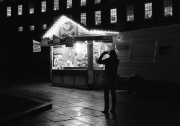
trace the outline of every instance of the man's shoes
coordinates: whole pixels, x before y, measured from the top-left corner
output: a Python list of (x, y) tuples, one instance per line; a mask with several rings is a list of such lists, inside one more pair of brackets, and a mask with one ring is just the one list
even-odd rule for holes
[(115, 110), (111, 110), (109, 111), (113, 114), (115, 114)]
[(101, 113), (108, 114), (108, 110), (104, 110), (100, 112), (103, 112)]

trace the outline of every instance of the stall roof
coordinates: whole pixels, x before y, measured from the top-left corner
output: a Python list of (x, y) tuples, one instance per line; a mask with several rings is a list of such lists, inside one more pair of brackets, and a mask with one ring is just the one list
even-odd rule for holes
[(83, 36), (99, 36), (97, 35), (104, 36), (117, 35), (120, 33), (116, 31), (110, 31), (98, 30), (94, 30), (96, 29), (89, 30), (81, 25), (77, 23), (71, 19), (66, 16), (65, 17), (64, 15), (60, 17), (53, 25), (43, 36), (42, 38), (52, 38), (54, 34), (55, 35), (61, 38), (62, 38), (63, 35), (74, 36), (72, 37)]

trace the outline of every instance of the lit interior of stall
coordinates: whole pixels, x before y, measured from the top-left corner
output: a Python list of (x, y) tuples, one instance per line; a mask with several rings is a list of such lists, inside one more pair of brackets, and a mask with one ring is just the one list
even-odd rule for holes
[(69, 67), (79, 67), (84, 68), (88, 67), (88, 59), (87, 44), (84, 42), (77, 42), (73, 44), (73, 47), (67, 47), (64, 45), (58, 46), (54, 46), (53, 49), (53, 64), (52, 69), (65, 69)]
[[(52, 69), (65, 69), (76, 68), (87, 69), (88, 65), (88, 44), (87, 46), (88, 42), (87, 41), (83, 42), (82, 41), (78, 41), (72, 45), (74, 46), (72, 47), (67, 47), (64, 45), (53, 46), (52, 61), (53, 61), (52, 65)], [(97, 61), (97, 60), (102, 52), (106, 51), (110, 51), (112, 47), (112, 43), (99, 42), (93, 41), (93, 65), (94, 69), (102, 69), (104, 68), (103, 65), (98, 64)], [(106, 55), (102, 58), (108, 58), (109, 55)]]

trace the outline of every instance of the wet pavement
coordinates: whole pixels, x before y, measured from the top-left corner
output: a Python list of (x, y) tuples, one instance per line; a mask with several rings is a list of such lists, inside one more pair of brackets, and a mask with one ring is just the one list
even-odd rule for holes
[(59, 87), (55, 87), (50, 84), (52, 83), (34, 83), (26, 84), (20, 83), (22, 84), (1, 87), (1, 90), (3, 90), (23, 96), (31, 98), (40, 100), (52, 104), (52, 109), (33, 114), (22, 119), (9, 124), (9, 126), (179, 126), (180, 122), (179, 117), (180, 119), (180, 103), (179, 99), (150, 99), (136, 98), (129, 95), (127, 91), (122, 90), (116, 91), (117, 97), (117, 105), (116, 114), (110, 114), (106, 115), (100, 112), (103, 110), (104, 103), (103, 96), (103, 90), (97, 90), (91, 91), (76, 89)]
[(52, 108), (52, 104), (47, 102), (42, 101), (37, 99), (34, 99), (29, 97), (25, 97), (21, 95), (14, 94), (14, 93), (1, 90), (0, 91), (0, 101), (1, 99), (0, 106), (0, 126), (7, 123), (18, 120), (36, 113), (51, 109)]

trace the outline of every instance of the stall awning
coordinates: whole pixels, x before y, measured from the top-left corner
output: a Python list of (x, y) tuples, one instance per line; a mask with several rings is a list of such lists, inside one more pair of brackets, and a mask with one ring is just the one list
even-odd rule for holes
[(63, 16), (60, 17), (53, 25), (43, 36), (42, 38), (44, 39), (45, 38), (53, 39), (53, 35), (57, 36), (61, 39), (62, 39), (67, 36), (73, 37), (84, 36), (108, 36), (117, 35), (120, 33), (117, 31), (110, 31), (98, 30), (92, 29), (90, 30), (77, 23), (71, 19), (63, 15)]

